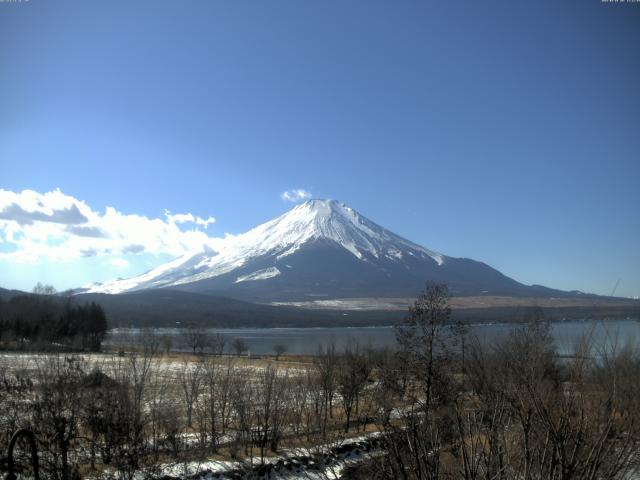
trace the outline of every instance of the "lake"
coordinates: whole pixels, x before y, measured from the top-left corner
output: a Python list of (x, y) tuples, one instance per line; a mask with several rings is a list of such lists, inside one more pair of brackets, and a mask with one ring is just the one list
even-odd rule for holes
[[(394, 346), (396, 341), (393, 327), (328, 327), (326, 328), (275, 328), (207, 329), (208, 334), (223, 334), (227, 340), (227, 351), (233, 339), (240, 338), (249, 346), (250, 353), (256, 355), (273, 354), (274, 345), (285, 345), (289, 354), (315, 354), (319, 346), (335, 342), (337, 348), (341, 349), (352, 339), (358, 340), (360, 344), (378, 348)], [(609, 345), (615, 342), (622, 344), (640, 341), (640, 322), (633, 320), (590, 320), (586, 321), (569, 321), (552, 323), (551, 329), (560, 355), (570, 355), (577, 341), (585, 334), (591, 334), (596, 346)], [(469, 325), (468, 337), (477, 338), (485, 344), (509, 334), (518, 325), (510, 324)], [(113, 329), (108, 333), (104, 343), (111, 346), (139, 344), (145, 332), (139, 329)], [(188, 349), (182, 330), (173, 328), (155, 329), (156, 334), (169, 336), (171, 340), (172, 350), (181, 351)]]

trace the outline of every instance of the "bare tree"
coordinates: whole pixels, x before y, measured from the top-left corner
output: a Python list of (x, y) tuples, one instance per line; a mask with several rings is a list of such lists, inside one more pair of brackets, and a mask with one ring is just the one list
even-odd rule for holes
[(172, 345), (172, 337), (169, 335), (163, 335), (161, 338), (161, 342), (164, 352), (164, 353), (168, 355), (171, 351)]
[(464, 478), (583, 479), (626, 479), (633, 465), (638, 427), (637, 414), (639, 406), (637, 381), (629, 380), (640, 373), (640, 362), (637, 355), (606, 349), (596, 360), (589, 338), (580, 344), (571, 358), (560, 362), (557, 357), (548, 323), (535, 321), (516, 330), (492, 348), (476, 343), (472, 349), (469, 379), (479, 402), (458, 405), (459, 443), (463, 460)]
[(454, 423), (444, 409), (450, 406), (455, 392), (452, 367), (455, 356), (455, 346), (463, 331), (460, 325), (451, 322), (448, 291), (446, 285), (427, 285), (425, 291), (414, 303), (404, 321), (396, 327), (396, 335), (399, 348), (399, 377), (403, 379), (399, 396), (406, 405), (398, 412), (399, 420), (394, 422), (389, 415), (383, 425), (385, 432), (383, 441), (386, 452), (383, 470), (388, 477), (403, 478), (438, 479), (441, 474), (441, 450), (444, 442), (448, 441)]
[(197, 353), (202, 353), (206, 347), (208, 338), (205, 329), (197, 326), (192, 323), (189, 323), (184, 330), (183, 334), (186, 343), (194, 355)]
[(236, 372), (232, 359), (229, 357), (222, 367), (220, 372), (221, 376), (219, 386), (216, 397), (216, 408), (221, 420), (221, 433), (224, 434), (230, 423), (230, 419), (232, 414), (231, 398), (232, 382)]
[(130, 480), (144, 465), (148, 449), (146, 434), (147, 415), (146, 398), (149, 383), (157, 363), (157, 355), (159, 347), (159, 339), (154, 333), (148, 332), (143, 337), (142, 348), (141, 352), (124, 357), (115, 357), (109, 366), (111, 378), (121, 387), (112, 391), (114, 396), (106, 434), (113, 453), (112, 461), (122, 478)]
[(273, 350), (276, 355), (276, 361), (278, 361), (280, 356), (284, 354), (287, 350), (287, 346), (283, 344), (277, 344), (273, 346)]
[(188, 427), (192, 427), (193, 408), (201, 392), (202, 374), (202, 362), (191, 362), (185, 359), (180, 374), (180, 383), (182, 390), (185, 403), (187, 419), (186, 423)]
[(237, 356), (241, 355), (245, 352), (249, 350), (249, 346), (247, 344), (243, 339), (238, 337), (233, 340), (232, 345), (233, 350), (235, 351)]
[(149, 410), (147, 426), (148, 433), (150, 436), (151, 449), (154, 456), (154, 461), (158, 460), (163, 432), (162, 424), (166, 412), (170, 407), (169, 395), (167, 395), (167, 390), (168, 386), (166, 381), (168, 370), (164, 364), (160, 364), (155, 366), (152, 370), (148, 384), (147, 404)]
[(264, 463), (266, 447), (270, 447), (272, 451), (276, 451), (280, 439), (288, 405), (286, 395), (288, 391), (288, 375), (279, 376), (277, 370), (268, 365), (259, 376), (257, 387), (255, 409), (255, 430), (252, 431), (254, 439), (257, 443), (260, 449), (260, 462)]
[(202, 391), (200, 407), (202, 408), (201, 416), (205, 424), (201, 426), (209, 439), (214, 450), (217, 450), (219, 436), (224, 430), (225, 415), (228, 410), (228, 401), (229, 379), (225, 374), (228, 367), (221, 363), (219, 358), (209, 357), (202, 362)]
[(38, 379), (38, 388), (33, 410), (34, 420), (41, 443), (51, 456), (48, 469), (54, 477), (63, 480), (70, 479), (74, 465), (70, 465), (70, 458), (73, 442), (78, 438), (82, 405), (82, 385), (85, 369), (84, 364), (79, 357), (71, 356), (52, 355), (38, 361), (37, 365)]
[(331, 342), (325, 349), (321, 345), (314, 360), (314, 365), (316, 369), (322, 394), (321, 412), (317, 412), (322, 419), (321, 426), (322, 437), (326, 437), (328, 421), (328, 417), (332, 417), (332, 408), (333, 400), (336, 390), (338, 357), (336, 353), (335, 343)]
[(57, 291), (52, 285), (41, 284), (43, 283), (39, 282), (34, 286), (33, 291), (33, 293), (37, 295), (54, 295), (58, 292)]
[(420, 295), (409, 310), (409, 314), (403, 322), (396, 327), (396, 336), (400, 348), (399, 353), (403, 366), (419, 391), (408, 391), (420, 405), (426, 416), (434, 403), (445, 394), (448, 380), (446, 368), (455, 357), (455, 347), (459, 342), (464, 331), (462, 325), (451, 321), (451, 310), (449, 306), (449, 294), (446, 285), (435, 284), (428, 285), (424, 293)]
[(225, 336), (219, 333), (210, 336), (207, 343), (210, 350), (214, 355), (221, 356), (223, 355), (227, 340)]
[(341, 397), (345, 418), (344, 432), (348, 434), (354, 409), (358, 411), (359, 400), (371, 373), (371, 365), (366, 356), (360, 350), (360, 345), (356, 342), (352, 342), (346, 346), (345, 351), (341, 359), (337, 377), (338, 389)]
[(254, 416), (255, 397), (251, 382), (247, 375), (246, 371), (236, 370), (231, 380), (231, 404), (234, 412), (235, 428), (235, 437), (233, 442), (230, 446), (230, 451), (232, 458), (235, 458), (239, 449), (243, 447), (245, 455), (250, 455), (250, 460), (252, 463), (253, 458), (252, 439)]

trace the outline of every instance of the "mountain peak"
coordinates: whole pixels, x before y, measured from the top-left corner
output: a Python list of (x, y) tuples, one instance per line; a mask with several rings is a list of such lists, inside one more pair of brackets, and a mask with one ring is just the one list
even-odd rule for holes
[(320, 240), (333, 242), (346, 249), (360, 259), (367, 253), (377, 257), (386, 249), (388, 243), (398, 242), (405, 244), (410, 243), (364, 217), (347, 205), (336, 200), (312, 199), (299, 205), (277, 218), (247, 233), (247, 236), (254, 231), (264, 239), (269, 238), (278, 239), (290, 244), (289, 248), (298, 249), (301, 245), (313, 240)]
[(337, 200), (333, 199), (312, 198), (314, 199), (309, 199), (299, 204), (300, 205), (306, 205), (313, 208), (329, 207), (335, 205), (342, 203)]
[(304, 210), (315, 213), (319, 215), (329, 215), (334, 212), (338, 212), (342, 210), (352, 211), (352, 209), (343, 203), (333, 199), (310, 199), (294, 207), (292, 210)]

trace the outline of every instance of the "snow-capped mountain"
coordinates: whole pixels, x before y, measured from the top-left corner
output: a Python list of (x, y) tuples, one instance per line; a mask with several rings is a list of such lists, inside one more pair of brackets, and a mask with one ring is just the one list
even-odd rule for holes
[(348, 206), (335, 200), (311, 200), (296, 206), (286, 213), (243, 234), (227, 238), (217, 252), (208, 251), (183, 256), (134, 278), (114, 281), (89, 288), (88, 292), (117, 293), (160, 288), (169, 288), (201, 293), (211, 293), (261, 301), (304, 300), (323, 298), (389, 296), (414, 296), (428, 281), (447, 282), (453, 294), (527, 294), (527, 287), (505, 276), (485, 264), (471, 260), (448, 257), (407, 240), (374, 223)]

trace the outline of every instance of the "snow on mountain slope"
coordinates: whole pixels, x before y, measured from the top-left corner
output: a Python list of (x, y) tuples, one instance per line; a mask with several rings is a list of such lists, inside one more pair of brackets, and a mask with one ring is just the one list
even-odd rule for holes
[(265, 269), (259, 270), (250, 274), (246, 275), (239, 276), (234, 283), (239, 283), (244, 281), (248, 281), (263, 280), (274, 277), (280, 275), (280, 270), (276, 267), (270, 267)]
[[(226, 238), (218, 252), (203, 252), (183, 256), (137, 277), (125, 280), (116, 280), (88, 289), (92, 293), (115, 293), (161, 287), (176, 287), (222, 276), (264, 258), (272, 258), (275, 263), (318, 241), (339, 246), (361, 262), (391, 261), (401, 263), (408, 259), (434, 262), (434, 266), (442, 266), (446, 261), (447, 257), (411, 242), (377, 225), (346, 205), (334, 200), (311, 200), (296, 206), (286, 213), (243, 234)], [(281, 271), (274, 265), (234, 277), (234, 283), (272, 279), (280, 275)]]

